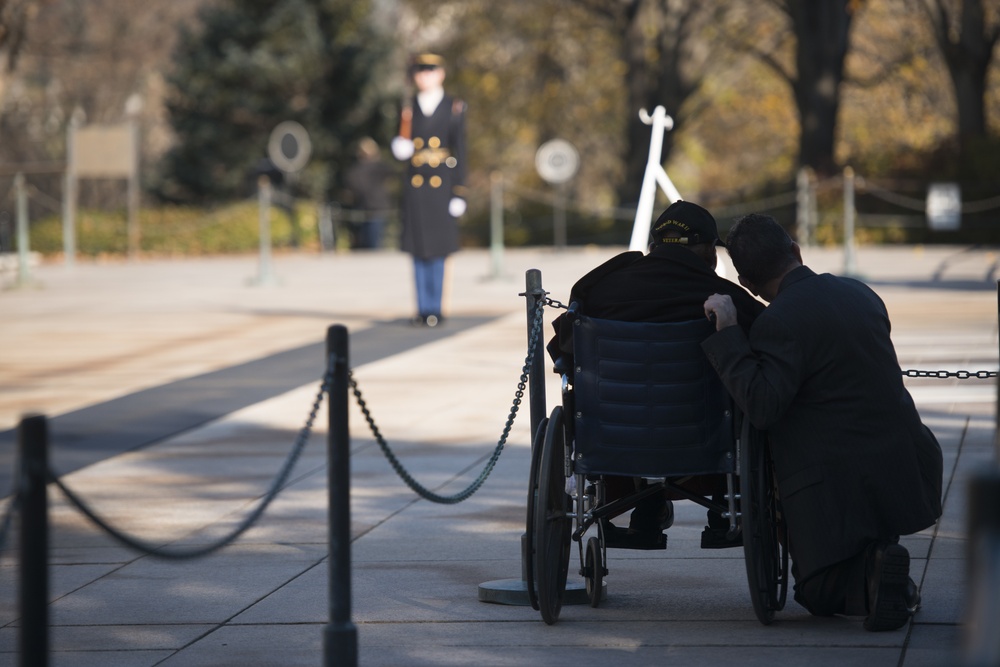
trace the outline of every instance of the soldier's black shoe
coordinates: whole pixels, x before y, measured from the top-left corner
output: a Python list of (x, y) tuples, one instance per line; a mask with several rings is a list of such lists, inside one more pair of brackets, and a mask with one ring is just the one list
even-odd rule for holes
[(916, 601), (910, 596), (909, 554), (905, 547), (895, 543), (879, 542), (872, 548), (869, 557), (867, 582), (869, 612), (864, 622), (865, 629), (872, 632), (895, 630), (904, 626), (913, 613), (910, 609), (911, 604), (919, 605), (919, 592)]

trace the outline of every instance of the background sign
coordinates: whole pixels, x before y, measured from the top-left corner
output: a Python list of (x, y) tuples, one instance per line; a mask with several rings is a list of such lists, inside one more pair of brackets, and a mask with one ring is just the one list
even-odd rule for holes
[(134, 134), (129, 124), (124, 123), (116, 125), (99, 125), (83, 127), (74, 130), (72, 134), (73, 147), (72, 152), (75, 174), (81, 177), (115, 177), (128, 178), (132, 176), (134, 169), (134, 157), (137, 147), (134, 140)]
[(932, 183), (929, 187), (926, 200), (926, 215), (929, 227), (933, 230), (946, 231), (959, 229), (961, 220), (961, 193), (960, 186), (956, 183)]
[(275, 166), (285, 172), (293, 173), (302, 169), (308, 161), (311, 154), (311, 143), (307, 132), (302, 125), (294, 121), (286, 121), (277, 125), (271, 133), (268, 144), (268, 155)]
[(573, 145), (563, 139), (553, 139), (540, 146), (536, 154), (536, 168), (540, 176), (550, 184), (560, 184), (569, 181), (577, 172), (579, 165), (579, 154)]

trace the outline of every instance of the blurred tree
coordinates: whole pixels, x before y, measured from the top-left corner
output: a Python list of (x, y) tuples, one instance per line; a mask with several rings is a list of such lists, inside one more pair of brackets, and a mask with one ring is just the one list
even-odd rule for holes
[[(80, 108), (87, 123), (116, 123), (124, 120), (126, 100), (137, 93), (144, 101), (141, 113), (143, 167), (148, 169), (158, 158), (172, 138), (163, 121), (162, 96), (162, 73), (168, 62), (178, 23), (190, 20), (201, 0), (34, 0), (31, 21), (19, 47), (17, 69), (5, 76), (0, 72), (0, 164), (44, 163), (51, 172), (31, 174), (31, 184), (57, 200), (62, 190), (62, 176), (56, 172), (65, 157), (66, 126), (75, 110)], [(116, 179), (88, 179), (80, 183), (81, 206), (124, 206), (123, 184)], [(51, 206), (36, 212), (50, 213)]]
[(4, 69), (9, 72), (14, 70), (21, 49), (25, 41), (28, 24), (33, 16), (37, 13), (39, 0), (0, 0), (0, 58)]
[[(488, 116), (487, 124), (517, 125), (517, 136), (534, 141), (524, 159), (530, 160), (539, 143), (558, 135), (575, 142), (584, 156), (578, 189), (584, 198), (599, 199), (601, 204), (629, 206), (637, 201), (648, 155), (650, 130), (639, 118), (638, 110), (663, 105), (674, 120), (674, 131), (666, 133), (662, 156), (667, 161), (676, 133), (697, 109), (684, 106), (698, 88), (714, 53), (709, 40), (711, 20), (725, 4), (718, 0), (543, 0), (530, 3), (498, 3), (487, 0), (408, 0), (407, 5), (415, 9), (427, 36), (414, 29), (410, 48), (430, 47), (444, 50), (456, 67), (448, 77), (472, 84), (464, 93), (470, 97), (470, 123)], [(471, 86), (489, 89), (488, 105), (475, 104), (482, 91)]]
[(989, 4), (989, 13), (981, 0), (923, 0), (920, 4), (933, 30), (934, 38), (946, 64), (954, 92), (957, 111), (957, 136), (960, 150), (986, 138), (987, 131), (985, 103), (988, 71), (994, 55), (994, 48), (1000, 39), (1000, 5), (994, 1)]
[(265, 155), (269, 134), (280, 121), (295, 120), (309, 131), (313, 152), (302, 182), (314, 196), (328, 196), (337, 189), (353, 156), (354, 143), (364, 135), (386, 138), (388, 118), (381, 105), (386, 95), (383, 71), (392, 46), (388, 36), (372, 22), (371, 2), (352, 0), (228, 0), (206, 5), (200, 13), (201, 25), (197, 31), (185, 30), (181, 35), (169, 81), (172, 87), (167, 106), (178, 143), (165, 157), (159, 195), (170, 200), (201, 200), (245, 196)]
[[(299, 183), (313, 192), (334, 192), (356, 137), (370, 133), (384, 145), (394, 130), (404, 74), (403, 55), (384, 46), (383, 35), (391, 32), (397, 50), (440, 50), (450, 63), (446, 87), (469, 103), (470, 216), (488, 209), (489, 171), (502, 169), (509, 185), (510, 239), (548, 237), (553, 189), (540, 181), (532, 163), (539, 144), (557, 136), (574, 142), (582, 157), (580, 172), (564, 192), (581, 210), (601, 209), (601, 223), (611, 230), (611, 213), (625, 226), (629, 210), (611, 208), (634, 199), (645, 163), (649, 129), (638, 122), (637, 109), (663, 104), (676, 121), (664, 147), (669, 173), (684, 195), (724, 204), (739, 198), (786, 192), (803, 155), (824, 154), (826, 164), (851, 164), (867, 177), (901, 176), (922, 187), (929, 176), (957, 178), (970, 198), (994, 194), (1000, 127), (1000, 73), (995, 56), (1000, 7), (996, 0), (709, 0), (533, 0), (529, 3), (483, 0), (49, 0), (0, 0), (0, 165), (49, 162), (54, 172), (63, 158), (66, 122), (78, 106), (91, 123), (120, 122), (127, 97), (137, 92), (146, 100), (142, 114), (144, 180), (166, 198), (212, 200), (244, 193), (244, 177), (264, 155), (267, 136), (278, 121), (291, 117), (307, 126), (315, 144), (314, 158)], [(973, 154), (956, 160), (955, 148), (967, 95), (957, 92), (936, 35), (948, 40), (958, 66), (983, 73), (985, 141), (971, 141)], [(83, 205), (122, 206), (121, 182), (88, 179), (80, 193)], [(31, 183), (56, 199), (62, 190), (59, 174), (35, 174)], [(220, 15), (213, 30), (196, 20), (199, 7)], [(179, 23), (189, 25), (183, 48), (176, 49)], [(178, 113), (169, 117), (162, 102), (168, 94)], [(974, 176), (982, 183), (980, 196), (967, 186)], [(834, 146), (832, 156), (806, 146)], [(836, 61), (849, 31), (846, 56)], [(173, 147), (169, 163), (159, 157)], [(166, 178), (148, 178), (155, 168)]]
[(624, 147), (624, 178), (619, 188), (619, 203), (625, 207), (637, 203), (649, 152), (650, 128), (643, 123), (637, 114), (641, 108), (651, 112), (657, 106), (663, 106), (674, 121), (672, 132), (665, 132), (662, 153), (664, 163), (669, 159), (676, 133), (682, 129), (690, 112), (684, 108), (687, 101), (698, 89), (701, 84), (713, 50), (705, 35), (705, 29), (724, 3), (702, 0), (575, 0), (581, 5), (607, 20), (620, 45), (620, 57), (624, 65), (624, 80), (626, 100), (626, 127)]
[(839, 164), (851, 164), (857, 172), (869, 176), (900, 175), (918, 169), (926, 157), (953, 134), (954, 103), (950, 93), (947, 74), (936, 49), (930, 27), (922, 13), (912, 11), (912, 0), (871, 0), (866, 7), (863, 20), (858, 21), (852, 35), (850, 51), (846, 62), (836, 157)]
[(497, 2), (490, 0), (407, 0), (408, 13), (401, 24), (401, 41), (409, 53), (428, 50), (440, 53), (447, 60), (446, 90), (468, 102), (468, 154), (472, 209), (488, 210), (488, 202), (475, 193), (489, 193), (489, 172), (499, 169), (511, 185), (535, 190), (539, 195), (551, 191), (539, 178), (534, 167), (535, 152), (542, 143), (556, 137), (571, 141), (582, 155), (579, 173), (567, 187), (567, 194), (590, 207), (611, 207), (615, 200), (615, 186), (621, 179), (621, 139), (624, 129), (623, 71), (616, 39), (609, 34), (606, 22), (579, 6), (560, 0), (539, 0), (533, 3)]
[[(799, 166), (809, 166), (818, 174), (829, 174), (836, 170), (834, 155), (837, 121), (841, 98), (841, 86), (853, 17), (866, 0), (768, 0), (768, 4), (785, 14), (791, 31), (775, 31), (772, 25), (765, 35), (751, 33), (748, 40), (746, 28), (760, 22), (760, 4), (752, 1), (740, 8), (747, 22), (740, 21), (740, 32), (733, 41), (741, 47), (754, 54), (787, 82), (792, 91), (798, 113), (800, 129), (798, 159)], [(787, 54), (789, 48), (794, 49), (794, 57), (789, 61)], [(794, 38), (794, 46), (789, 46), (786, 38)]]

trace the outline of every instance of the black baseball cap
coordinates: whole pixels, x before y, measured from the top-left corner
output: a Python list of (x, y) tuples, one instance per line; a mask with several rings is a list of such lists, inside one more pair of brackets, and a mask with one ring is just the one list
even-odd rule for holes
[[(682, 200), (678, 200), (665, 209), (652, 226), (650, 235), (652, 244), (667, 244), (694, 245), (713, 242), (717, 246), (725, 247), (719, 236), (716, 221), (712, 215), (704, 208), (696, 204)], [(668, 236), (668, 232), (679, 232), (680, 236)]]

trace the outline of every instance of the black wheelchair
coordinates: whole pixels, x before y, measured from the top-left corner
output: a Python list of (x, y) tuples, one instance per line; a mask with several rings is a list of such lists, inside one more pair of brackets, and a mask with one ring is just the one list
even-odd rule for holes
[[(753, 609), (761, 623), (768, 625), (785, 604), (788, 576), (788, 559), (766, 437), (752, 428), (736, 407), (699, 345), (715, 328), (706, 320), (672, 323), (628, 323), (581, 316), (571, 304), (565, 325), (573, 327), (573, 368), (562, 370), (562, 404), (540, 423), (533, 441), (527, 509), (525, 576), (530, 603), (548, 625), (557, 622), (565, 593), (573, 540), (578, 543), (580, 570), (591, 607), (598, 607), (602, 597), (608, 550), (603, 521), (632, 510), (649, 495), (665, 492), (676, 498), (688, 499), (728, 519), (728, 538), (741, 537)], [(605, 482), (608, 476), (642, 478), (642, 488), (619, 498), (608, 500)], [(685, 488), (685, 482), (706, 476), (725, 480), (725, 493), (707, 496)]]

